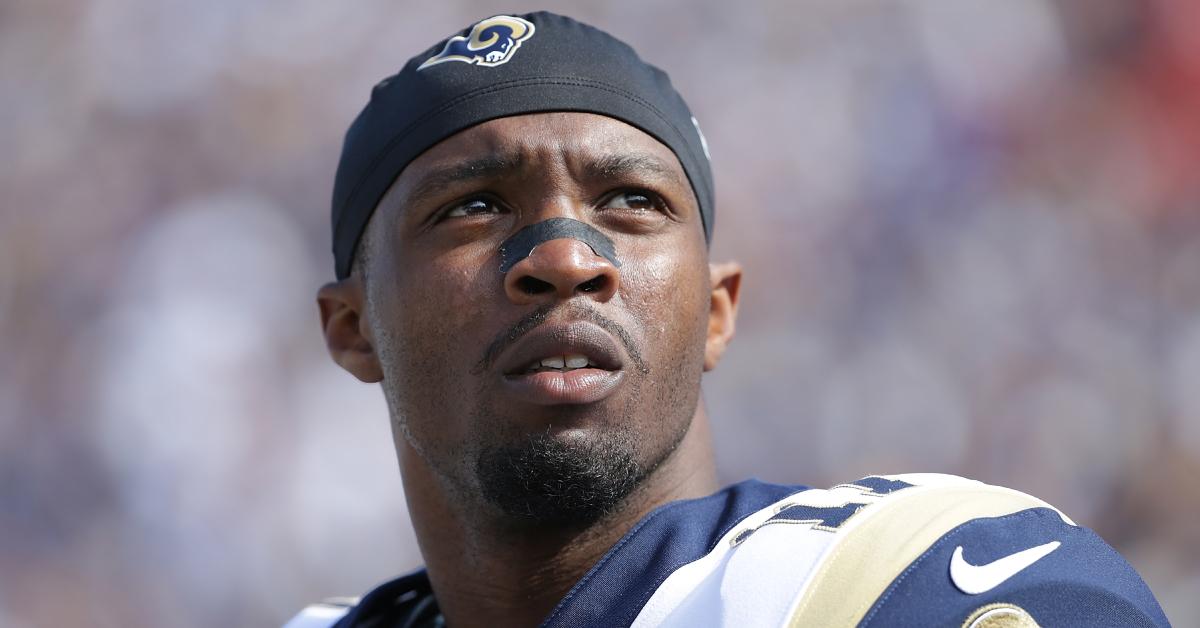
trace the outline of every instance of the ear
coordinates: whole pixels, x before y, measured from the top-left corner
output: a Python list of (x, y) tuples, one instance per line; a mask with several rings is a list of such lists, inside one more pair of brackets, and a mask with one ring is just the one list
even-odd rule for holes
[(382, 372), (363, 313), (365, 303), (361, 281), (354, 275), (342, 281), (327, 283), (318, 290), (317, 299), (327, 349), (335, 362), (363, 382), (374, 383), (383, 380)]
[(741, 266), (734, 261), (720, 264), (710, 264), (710, 273), (712, 285), (711, 300), (705, 353), (704, 370), (709, 371), (715, 368), (735, 332), (735, 323), (742, 272)]

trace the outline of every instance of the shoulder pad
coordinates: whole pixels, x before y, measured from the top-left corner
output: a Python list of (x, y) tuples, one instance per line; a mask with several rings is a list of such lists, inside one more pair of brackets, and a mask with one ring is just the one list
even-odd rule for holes
[[(811, 489), (787, 497), (747, 517), (720, 540), (709, 554), (672, 572), (645, 605), (633, 626), (736, 625), (806, 626), (813, 625), (963, 625), (975, 610), (999, 619), (1007, 607), (986, 608), (990, 602), (1013, 601), (994, 598), (1018, 585), (1042, 590), (1041, 601), (1064, 600), (1061, 595), (1046, 595), (1038, 574), (1077, 552), (1103, 558), (1100, 574), (1079, 578), (1078, 589), (1100, 590), (1109, 609), (1123, 604), (1132, 616), (1152, 618), (1162, 613), (1138, 576), (1111, 548), (1048, 504), (1024, 493), (954, 476), (935, 474), (874, 476), (828, 489)], [(956, 542), (967, 545), (965, 559), (969, 565), (981, 565), (1038, 546), (1041, 556), (1023, 555), (1018, 559), (1038, 568), (1014, 569), (1009, 589), (976, 577), (951, 580), (951, 558)], [(1025, 608), (1032, 617), (1055, 626), (1077, 616), (1057, 612), (1046, 619), (1040, 602)], [(1061, 570), (1053, 569), (1043, 579), (1066, 591)], [(1070, 625), (1107, 625), (1090, 616), (1082, 623), (1068, 621)], [(1055, 557), (1049, 555), (1054, 540), (1064, 548)], [(1075, 606), (1084, 607), (1098, 600), (1089, 600)], [(1035, 601), (1029, 596), (1014, 598)]]

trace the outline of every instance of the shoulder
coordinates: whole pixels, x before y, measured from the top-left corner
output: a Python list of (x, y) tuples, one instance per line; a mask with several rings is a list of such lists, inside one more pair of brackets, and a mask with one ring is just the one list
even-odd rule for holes
[[(666, 504), (638, 522), (565, 596), (543, 626), (843, 625), (850, 626), (940, 625), (969, 627), (1058, 625), (1103, 626), (1169, 626), (1156, 600), (1131, 566), (1097, 535), (1038, 498), (1013, 490), (945, 474), (872, 476), (823, 490), (746, 481), (704, 498)], [(353, 607), (326, 604), (308, 608), (288, 628), (435, 622), (439, 612), (425, 573), (420, 571), (379, 586)]]
[(926, 625), (985, 626), (991, 621), (1007, 621), (1006, 625), (1168, 626), (1155, 599), (1135, 571), (1097, 535), (1039, 499), (1014, 490), (947, 475), (911, 474), (872, 477), (826, 489), (811, 489), (789, 495), (756, 512), (728, 531), (706, 556), (671, 572), (641, 609), (633, 625), (684, 625), (719, 617), (724, 625), (856, 625), (865, 626)]

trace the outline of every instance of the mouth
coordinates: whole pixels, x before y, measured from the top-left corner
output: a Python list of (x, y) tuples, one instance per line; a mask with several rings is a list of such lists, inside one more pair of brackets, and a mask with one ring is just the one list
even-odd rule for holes
[(583, 354), (575, 353), (536, 359), (522, 371), (516, 375), (545, 372), (571, 372), (576, 370), (590, 368), (594, 369), (601, 368), (593, 359)]
[(586, 321), (560, 325), (545, 325), (532, 332), (511, 347), (502, 358), (500, 366), (504, 388), (516, 398), (537, 405), (587, 404), (597, 402), (612, 394), (624, 379), (624, 359), (617, 343), (604, 329)]

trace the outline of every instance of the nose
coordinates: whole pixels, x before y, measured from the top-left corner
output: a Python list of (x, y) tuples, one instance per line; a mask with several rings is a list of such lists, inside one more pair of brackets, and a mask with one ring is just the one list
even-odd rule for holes
[(583, 295), (599, 302), (606, 302), (616, 293), (619, 281), (619, 270), (606, 258), (598, 255), (584, 242), (571, 238), (561, 238), (541, 243), (525, 258), (513, 266), (507, 273), (504, 281), (505, 291), (511, 302), (520, 305), (548, 302), (557, 299), (568, 299), (578, 295)]

